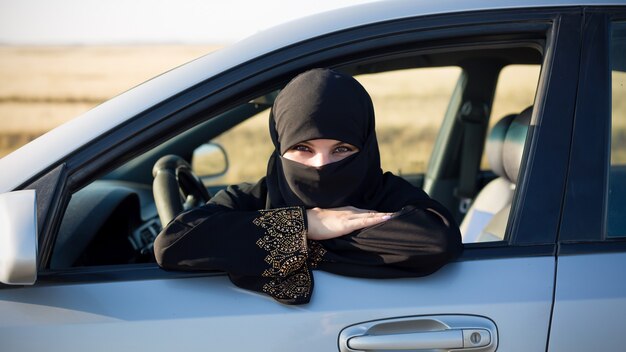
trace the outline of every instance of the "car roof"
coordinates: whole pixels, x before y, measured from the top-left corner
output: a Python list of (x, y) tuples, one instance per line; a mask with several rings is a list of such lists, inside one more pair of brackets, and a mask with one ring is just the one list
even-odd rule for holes
[(209, 54), (154, 78), (102, 104), (43, 135), (0, 160), (0, 193), (13, 190), (83, 145), (166, 99), (219, 73), (262, 55), (304, 40), (358, 26), (404, 18), (471, 11), (524, 8), (595, 5), (625, 5), (624, 0), (596, 1), (559, 0), (554, 1), (511, 0), (504, 2), (497, 2), (485, 0), (471, 0), (467, 1), (451, 0), (432, 1), (428, 0), (387, 0), (343, 8), (295, 20), (258, 33), (233, 45)]

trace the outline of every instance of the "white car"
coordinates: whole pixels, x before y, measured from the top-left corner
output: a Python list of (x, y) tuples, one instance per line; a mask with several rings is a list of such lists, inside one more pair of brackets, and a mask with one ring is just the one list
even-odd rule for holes
[[(520, 0), (498, 2), (480, 1), (385, 1), (332, 11), (279, 26), (154, 78), (55, 129), (0, 160), (0, 351), (375, 351), (404, 350), (455, 351), (618, 351), (626, 349), (626, 134), (625, 80), (626, 74), (626, 3), (622, 1), (542, 1)], [(401, 174), (454, 212), (462, 226), (465, 245), (463, 256), (428, 277), (400, 279), (358, 279), (314, 271), (316, 285), (310, 304), (285, 307), (265, 295), (237, 289), (223, 272), (167, 272), (155, 265), (150, 246), (161, 225), (153, 194), (161, 196), (161, 186), (153, 186), (151, 168), (162, 156), (175, 154), (190, 162), (212, 193), (224, 185), (237, 164), (266, 163), (266, 157), (231, 157), (257, 143), (245, 136), (229, 148), (227, 136), (270, 107), (277, 92), (292, 76), (312, 67), (330, 67), (362, 78), (379, 77), (393, 87), (394, 77), (407, 77), (415, 71), (432, 70), (403, 99), (408, 100), (456, 72), (443, 112), (427, 123), (436, 124), (428, 165), (415, 172), (408, 165)], [(501, 99), (517, 99), (517, 94), (502, 98), (497, 92), (498, 85), (508, 80), (505, 71), (512, 66), (534, 67), (539, 77), (530, 84), (532, 109), (513, 117), (513, 123), (498, 137), (496, 109)], [(376, 113), (381, 147), (408, 131), (422, 131), (421, 111), (429, 111), (428, 103), (410, 108), (417, 118), (385, 126), (387, 115)], [(479, 167), (487, 132), (502, 166)], [(421, 138), (407, 138), (400, 149), (410, 155), (424, 148)], [(217, 167), (201, 172), (199, 165), (215, 158)], [(169, 212), (182, 206), (170, 200)]]

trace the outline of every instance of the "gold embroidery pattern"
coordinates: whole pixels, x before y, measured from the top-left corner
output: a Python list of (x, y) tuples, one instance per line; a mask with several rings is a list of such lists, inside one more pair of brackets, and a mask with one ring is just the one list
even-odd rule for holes
[(304, 222), (304, 215), (300, 207), (260, 210), (261, 216), (253, 220), (254, 224), (264, 229), (266, 233), (255, 243), (269, 253), (264, 260), (271, 266), (263, 272), (261, 276), (273, 278), (263, 286), (262, 291), (277, 299), (296, 299), (305, 298), (310, 295), (312, 284), (312, 278), (307, 265), (308, 249), (305, 236), (306, 230)]
[(273, 279), (263, 286), (262, 291), (277, 299), (295, 299), (307, 297), (310, 293), (312, 285), (311, 284), (312, 282), (310, 274), (306, 266), (299, 268), (299, 271), (285, 278), (277, 278)]
[(311, 266), (311, 268), (317, 268), (320, 262), (323, 261), (323, 257), (326, 253), (327, 252), (325, 248), (318, 242), (310, 240), (308, 241), (309, 253), (309, 262)]
[(265, 260), (271, 267), (265, 270), (261, 275), (265, 277), (285, 277), (302, 267), (306, 265), (307, 252), (307, 248), (305, 240), (305, 229), (304, 218), (301, 207), (291, 207), (289, 208), (284, 208), (265, 210), (260, 210), (261, 216), (253, 220), (253, 223), (265, 230), (265, 235), (259, 239), (256, 243), (259, 247), (265, 250), (269, 253)]

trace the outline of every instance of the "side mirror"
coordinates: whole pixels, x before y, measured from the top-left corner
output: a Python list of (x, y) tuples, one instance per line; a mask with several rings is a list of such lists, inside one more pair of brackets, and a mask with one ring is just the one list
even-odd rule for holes
[(211, 142), (202, 145), (194, 150), (191, 165), (193, 172), (200, 177), (216, 177), (225, 174), (228, 169), (229, 164), (226, 152), (222, 146), (216, 143)]
[(37, 236), (36, 195), (34, 190), (24, 190), (0, 194), (0, 282), (9, 285), (33, 285), (37, 278)]

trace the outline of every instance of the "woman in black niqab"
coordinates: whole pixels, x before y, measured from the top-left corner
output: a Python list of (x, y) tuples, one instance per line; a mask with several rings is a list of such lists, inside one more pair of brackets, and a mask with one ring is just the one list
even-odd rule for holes
[[(343, 275), (384, 278), (428, 275), (459, 255), (462, 247), (458, 227), (445, 208), (403, 179), (381, 170), (372, 102), (364, 88), (352, 77), (327, 69), (314, 69), (297, 76), (278, 94), (270, 115), (270, 135), (275, 148), (268, 163), (267, 176), (255, 184), (234, 185), (219, 193), (204, 206), (181, 214), (168, 225), (155, 241), (155, 255), (162, 268), (184, 270), (225, 270), (235, 285), (265, 293), (286, 304), (307, 303), (310, 299), (314, 283), (311, 269), (317, 268)], [(345, 158), (319, 166), (311, 166), (288, 157), (302, 143), (317, 140), (334, 140), (354, 147), (356, 151)]]

